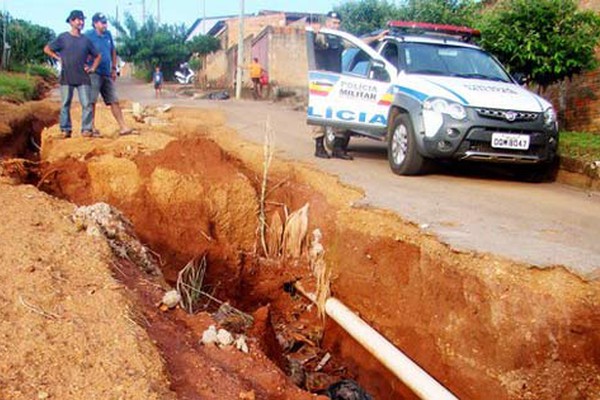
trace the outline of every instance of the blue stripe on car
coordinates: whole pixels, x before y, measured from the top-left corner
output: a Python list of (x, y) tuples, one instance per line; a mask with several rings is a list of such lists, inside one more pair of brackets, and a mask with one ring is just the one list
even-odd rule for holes
[(453, 90), (442, 85), (436, 82), (431, 81), (426, 79), (426, 81), (443, 89), (451, 93), (463, 103), (463, 105), (468, 105), (469, 103), (466, 99), (457, 93)]

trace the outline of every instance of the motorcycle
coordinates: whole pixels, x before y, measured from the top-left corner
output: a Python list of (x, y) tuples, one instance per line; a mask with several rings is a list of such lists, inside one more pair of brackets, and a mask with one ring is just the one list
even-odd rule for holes
[(196, 75), (194, 71), (189, 67), (188, 63), (183, 63), (182, 65), (181, 63), (179, 70), (177, 70), (174, 74), (175, 78), (179, 84), (188, 84), (192, 83)]

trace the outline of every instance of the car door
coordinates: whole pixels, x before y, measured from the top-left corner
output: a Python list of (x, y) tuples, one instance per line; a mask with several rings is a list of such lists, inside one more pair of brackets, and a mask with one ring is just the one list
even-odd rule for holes
[(316, 34), (311, 28), (307, 28), (307, 41), (309, 68), (309, 102), (307, 116), (308, 124), (320, 125), (355, 131), (370, 136), (380, 137), (385, 134), (390, 103), (386, 95), (397, 72), (396, 68), (361, 40), (345, 32), (326, 29), (322, 29)]

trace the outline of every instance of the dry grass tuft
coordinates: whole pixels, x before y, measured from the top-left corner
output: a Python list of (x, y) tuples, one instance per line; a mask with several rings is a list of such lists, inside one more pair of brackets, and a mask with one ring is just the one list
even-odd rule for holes
[(193, 259), (179, 272), (176, 285), (176, 289), (181, 296), (180, 306), (187, 312), (191, 314), (195, 313), (200, 298), (202, 294), (202, 288), (207, 265), (206, 254)]

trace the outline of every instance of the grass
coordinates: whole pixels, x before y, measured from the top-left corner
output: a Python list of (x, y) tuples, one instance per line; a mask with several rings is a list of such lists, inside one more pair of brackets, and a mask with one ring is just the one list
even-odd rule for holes
[(38, 76), (47, 81), (54, 79), (56, 79), (56, 72), (52, 68), (42, 65), (36, 64), (18, 65), (14, 64), (9, 66), (10, 71), (29, 75)]
[(584, 162), (600, 161), (600, 134), (594, 134), (586, 132), (572, 132), (564, 131), (560, 133), (559, 146), (559, 152), (562, 156), (577, 159)]
[(37, 94), (37, 83), (36, 78), (30, 75), (13, 73), (0, 72), (0, 97), (10, 101), (19, 102), (27, 101), (33, 99)]

